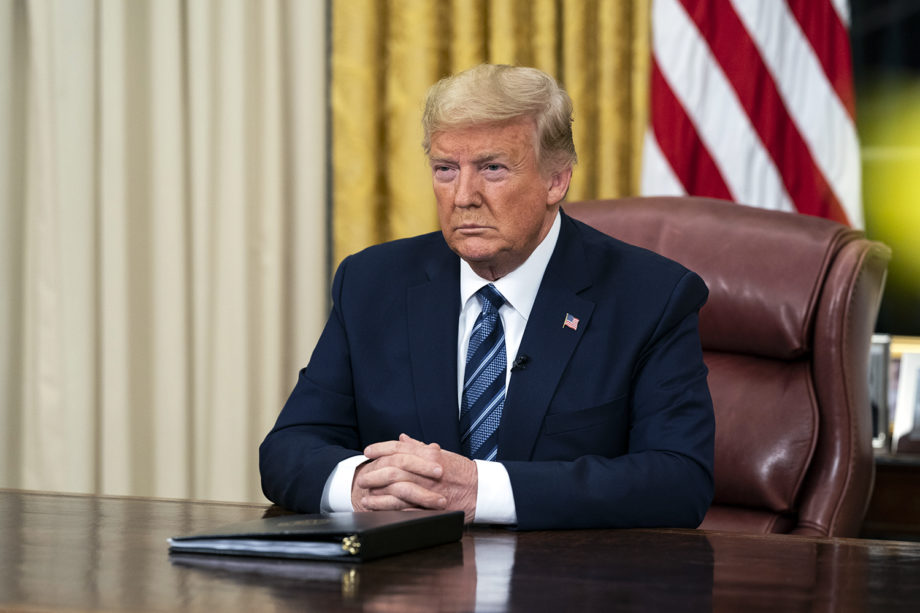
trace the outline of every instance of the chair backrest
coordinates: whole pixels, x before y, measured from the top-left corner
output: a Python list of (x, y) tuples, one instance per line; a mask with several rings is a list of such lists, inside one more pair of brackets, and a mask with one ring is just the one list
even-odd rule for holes
[(569, 203), (563, 207), (568, 214), (628, 243), (644, 247), (675, 260), (698, 273), (709, 287), (710, 297), (700, 314), (700, 333), (716, 415), (715, 497), (700, 528), (761, 533), (777, 532), (829, 536), (857, 536), (875, 479), (868, 385), (868, 355), (891, 250), (884, 245), (865, 239), (862, 233), (831, 221), (809, 216), (760, 209), (712, 199), (692, 197), (651, 197)]

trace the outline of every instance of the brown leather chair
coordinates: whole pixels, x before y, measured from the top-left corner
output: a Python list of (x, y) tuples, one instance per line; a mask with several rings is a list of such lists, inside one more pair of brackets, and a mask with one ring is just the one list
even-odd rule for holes
[(870, 343), (890, 255), (888, 247), (865, 239), (862, 233), (829, 220), (738, 205), (714, 199), (652, 197), (571, 203), (564, 206), (566, 213), (624, 241), (656, 251), (696, 271), (708, 285), (711, 294), (700, 315), (700, 332), (716, 416), (715, 497), (700, 528), (755, 533), (787, 533), (828, 536), (857, 536), (873, 487), (874, 469), (867, 372)]

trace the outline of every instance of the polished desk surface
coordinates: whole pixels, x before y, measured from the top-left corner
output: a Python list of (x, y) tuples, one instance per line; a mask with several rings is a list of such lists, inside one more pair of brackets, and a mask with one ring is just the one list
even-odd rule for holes
[(168, 554), (166, 538), (263, 516), (268, 506), (66, 495), (0, 490), (0, 611), (397, 611), (700, 611), (920, 611), (920, 543), (776, 536), (752, 536), (688, 530), (620, 530), (528, 532), (478, 528), (468, 529), (461, 542), (359, 564)]

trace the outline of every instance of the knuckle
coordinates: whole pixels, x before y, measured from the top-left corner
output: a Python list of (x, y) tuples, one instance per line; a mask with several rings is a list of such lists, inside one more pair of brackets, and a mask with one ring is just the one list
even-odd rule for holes
[(396, 482), (392, 487), (393, 494), (401, 498), (412, 497), (413, 489), (410, 483), (404, 482)]

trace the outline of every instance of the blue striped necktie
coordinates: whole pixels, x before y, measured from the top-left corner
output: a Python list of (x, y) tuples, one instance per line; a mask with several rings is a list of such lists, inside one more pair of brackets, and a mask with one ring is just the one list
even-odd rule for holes
[(477, 319), (471, 332), (467, 353), (460, 416), (461, 448), (464, 454), (473, 459), (494, 460), (497, 453), (497, 430), (500, 422), (505, 396), (506, 362), (505, 340), (499, 309), (506, 301), (493, 285), (489, 284), (480, 289), (476, 295), (482, 305), (482, 311)]

